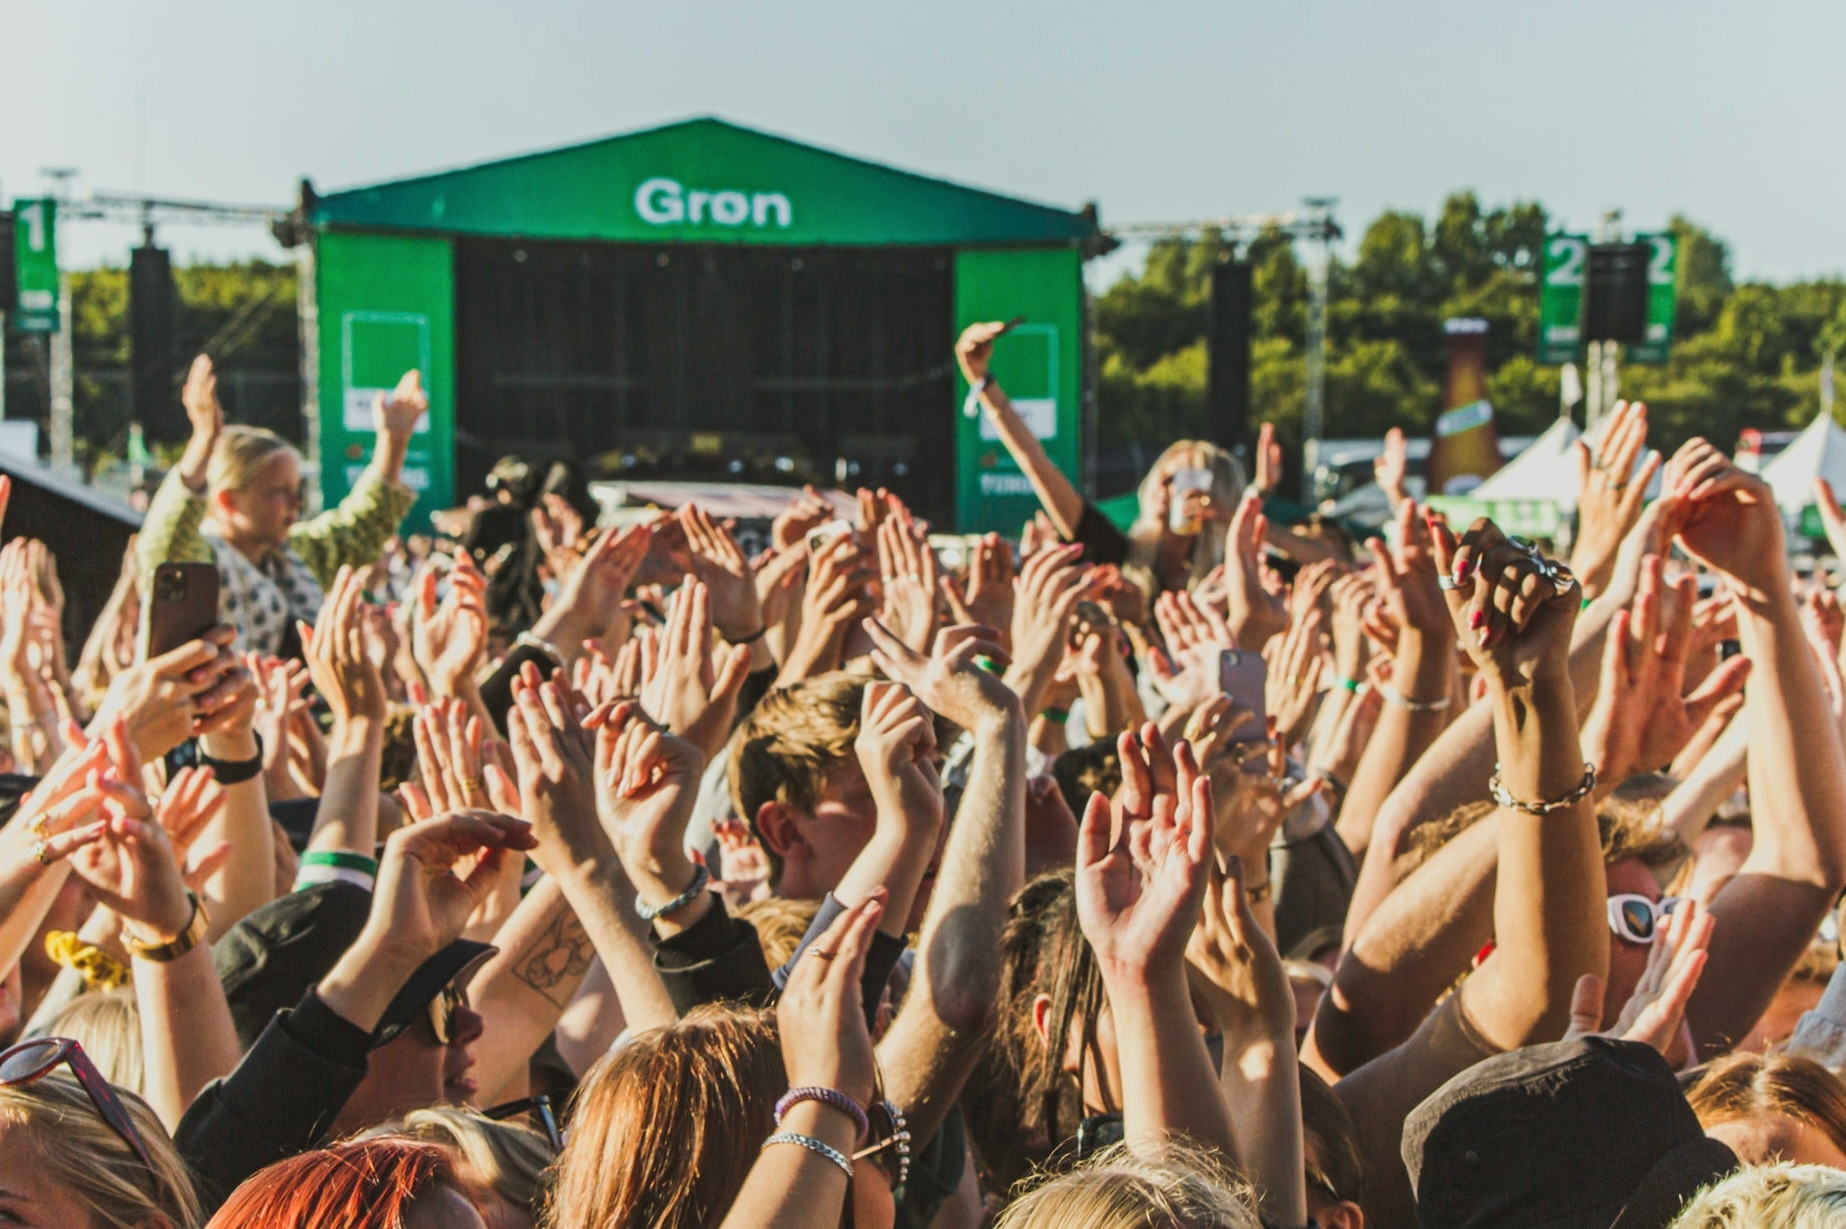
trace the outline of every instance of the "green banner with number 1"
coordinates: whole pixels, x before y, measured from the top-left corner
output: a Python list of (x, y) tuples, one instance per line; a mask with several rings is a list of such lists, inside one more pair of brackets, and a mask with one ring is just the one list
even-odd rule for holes
[(15, 204), (18, 295), (18, 311), (10, 324), (19, 332), (53, 333), (59, 330), (59, 276), (55, 239), (56, 202), (49, 199), (20, 200)]

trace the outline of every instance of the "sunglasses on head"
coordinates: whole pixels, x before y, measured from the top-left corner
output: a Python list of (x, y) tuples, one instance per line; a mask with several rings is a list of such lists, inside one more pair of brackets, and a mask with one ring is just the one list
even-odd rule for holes
[(891, 1101), (875, 1100), (866, 1108), (870, 1128), (868, 1146), (851, 1154), (853, 1161), (870, 1158), (884, 1171), (894, 1188), (905, 1184), (911, 1161), (911, 1137), (902, 1111)]
[(550, 1093), (541, 1093), (480, 1111), (484, 1117), (496, 1121), (502, 1121), (517, 1116), (527, 1114), (537, 1116), (543, 1132), (555, 1152), (561, 1151), (563, 1144), (562, 1135), (552, 1105), (552, 1099)]
[(0, 1053), (0, 1087), (28, 1084), (38, 1080), (67, 1064), (103, 1120), (126, 1141), (149, 1170), (156, 1168), (145, 1143), (116, 1092), (88, 1057), (78, 1042), (68, 1038), (43, 1038), (20, 1043)]
[(1609, 896), (1606, 903), (1608, 923), (1612, 932), (1616, 937), (1638, 944), (1651, 944), (1664, 921), (1680, 903), (1679, 897), (1663, 897), (1657, 902), (1639, 894), (1626, 893)]

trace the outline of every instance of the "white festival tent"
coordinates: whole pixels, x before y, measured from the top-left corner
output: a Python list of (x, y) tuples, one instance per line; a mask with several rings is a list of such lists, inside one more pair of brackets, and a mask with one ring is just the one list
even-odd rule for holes
[(1582, 433), (1569, 417), (1560, 417), (1524, 450), (1468, 493), (1468, 498), (1475, 500), (1555, 500), (1563, 507), (1574, 507), (1576, 499), (1577, 465), (1572, 446)]
[[(1577, 505), (1579, 490), (1579, 469), (1574, 443), (1581, 437), (1593, 450), (1608, 418), (1587, 433), (1580, 431), (1569, 417), (1560, 417), (1525, 450), (1469, 493), (1469, 498), (1476, 500), (1550, 500), (1564, 512), (1573, 512)], [(1657, 471), (1646, 492), (1650, 498), (1659, 495), (1662, 477)], [(1639, 473), (1647, 460), (1647, 451), (1636, 459), (1635, 473)]]
[(1777, 505), (1786, 513), (1797, 514), (1814, 502), (1813, 485), (1814, 478), (1826, 478), (1838, 493), (1846, 492), (1846, 431), (1836, 424), (1830, 414), (1824, 411), (1781, 452), (1762, 468), (1760, 477), (1771, 486)]

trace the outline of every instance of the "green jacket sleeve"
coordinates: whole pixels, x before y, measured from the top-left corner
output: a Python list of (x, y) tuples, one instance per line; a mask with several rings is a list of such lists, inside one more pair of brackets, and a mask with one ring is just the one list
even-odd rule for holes
[(155, 566), (168, 562), (214, 563), (214, 553), (199, 530), (207, 510), (206, 500), (193, 492), (184, 484), (176, 468), (168, 472), (155, 494), (145, 514), (136, 545), (137, 570), (145, 593)]
[(330, 585), (341, 565), (359, 566), (375, 562), (416, 499), (415, 492), (400, 483), (386, 483), (368, 468), (340, 505), (296, 526), (289, 532), (289, 545), (301, 558), (323, 587)]

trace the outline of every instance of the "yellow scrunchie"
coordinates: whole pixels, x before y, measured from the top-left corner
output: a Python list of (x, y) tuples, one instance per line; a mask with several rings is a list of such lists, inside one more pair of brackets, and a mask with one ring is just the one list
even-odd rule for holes
[(133, 974), (128, 966), (100, 948), (83, 942), (77, 933), (68, 931), (52, 931), (47, 934), (45, 944), (47, 955), (60, 966), (78, 972), (91, 990), (108, 991), (130, 984)]

